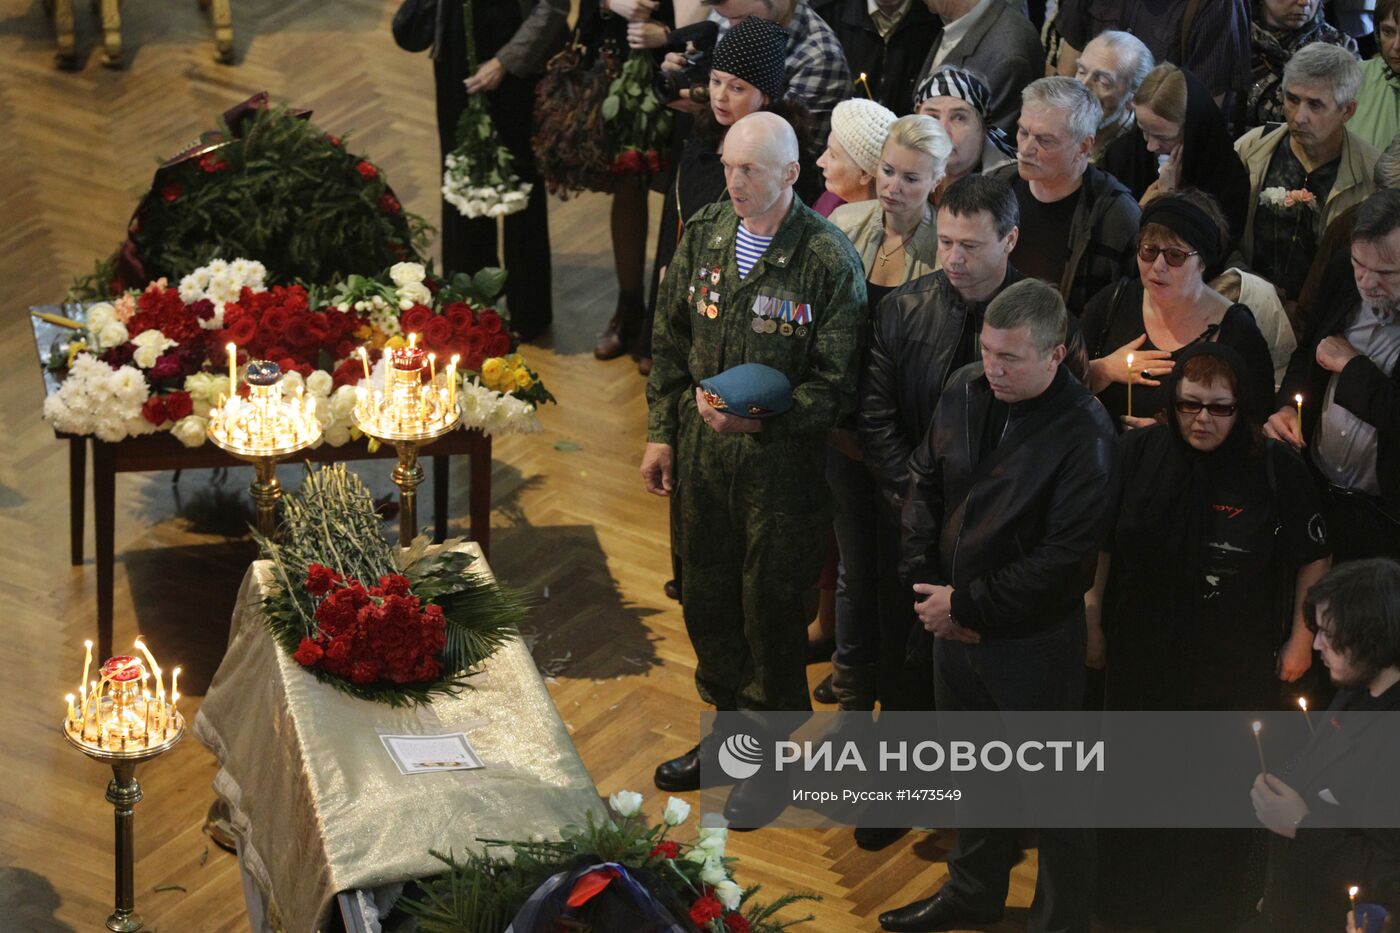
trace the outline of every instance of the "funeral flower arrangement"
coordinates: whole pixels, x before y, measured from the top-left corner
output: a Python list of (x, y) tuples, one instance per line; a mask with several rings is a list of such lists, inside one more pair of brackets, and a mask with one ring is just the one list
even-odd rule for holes
[[(791, 892), (765, 905), (754, 900), (761, 887), (743, 888), (732, 878), (737, 859), (726, 855), (727, 829), (700, 827), (693, 842), (667, 838), (690, 818), (690, 804), (673, 796), (667, 801), (660, 824), (647, 824), (642, 815), (642, 794), (622, 790), (608, 798), (613, 815), (600, 822), (590, 812), (584, 826), (563, 827), (560, 841), (522, 841), (480, 840), (486, 850), (460, 859), (435, 853), (447, 866), (445, 874), (420, 883), (420, 892), (400, 904), (425, 933), (499, 933), (508, 927), (518, 931), (569, 929), (620, 930), (619, 917), (651, 929), (692, 933), (776, 933), (815, 917), (781, 920), (776, 915), (794, 902), (820, 900), (813, 894)], [(509, 855), (491, 853), (492, 849), (509, 850)], [(607, 914), (610, 906), (623, 912)]]
[(434, 694), (451, 694), (467, 686), (464, 678), (514, 636), (525, 609), (522, 597), (470, 569), (476, 557), (448, 543), (430, 552), (425, 537), (403, 552), (386, 542), (368, 489), (341, 464), (308, 472), (301, 490), (287, 496), (279, 540), (259, 538), (272, 562), (273, 581), (263, 606), (267, 627), (284, 651), (319, 680), (358, 697), (396, 705), (429, 702)]
[(494, 268), (442, 281), (417, 262), (397, 263), (378, 276), (353, 275), (334, 288), (267, 284), (268, 273), (262, 262), (215, 260), (186, 274), (174, 287), (165, 278), (86, 308), (82, 337), (48, 362), (52, 369), (68, 371), (58, 391), (45, 400), (44, 417), (57, 431), (93, 435), (110, 442), (156, 431), (169, 431), (188, 447), (205, 443), (208, 413), (229, 390), (226, 346), (234, 345), (238, 366), (258, 358), (277, 362), (284, 373), (283, 391), (315, 397), (324, 442), (337, 447), (359, 437), (350, 419), (365, 366), (357, 351), (364, 346), (372, 362), (413, 334), (421, 345), (444, 361), (459, 355), (463, 382), (459, 396), (464, 426), (496, 434), (540, 430), (535, 407), (555, 400), (514, 348), (505, 318), (490, 305), (504, 284), (504, 273)]

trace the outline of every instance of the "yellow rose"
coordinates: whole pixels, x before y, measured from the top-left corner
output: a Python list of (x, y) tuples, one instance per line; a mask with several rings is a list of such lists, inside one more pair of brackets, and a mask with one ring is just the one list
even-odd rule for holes
[(500, 357), (486, 359), (481, 366), (481, 376), (483, 384), (488, 388), (495, 389), (499, 386), (504, 367), (504, 362)]
[(521, 390), (529, 390), (533, 385), (535, 380), (528, 370), (523, 367), (515, 371), (515, 386)]
[(518, 368), (524, 365), (523, 357), (518, 353), (513, 353), (505, 360), (511, 368)]

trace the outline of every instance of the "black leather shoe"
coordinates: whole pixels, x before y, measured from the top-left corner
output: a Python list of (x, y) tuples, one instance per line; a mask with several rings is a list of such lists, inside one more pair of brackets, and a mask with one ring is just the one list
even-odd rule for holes
[(777, 774), (762, 773), (739, 782), (729, 794), (724, 807), (723, 814), (731, 831), (743, 832), (761, 828), (769, 824), (783, 812), (791, 795), (787, 781)]
[(881, 851), (896, 842), (909, 832), (908, 828), (898, 827), (889, 828), (883, 827), (857, 827), (854, 832), (854, 839), (859, 848), (869, 851)]
[(882, 929), (896, 933), (924, 933), (928, 931), (943, 931), (959, 929), (972, 925), (991, 923), (999, 921), (1003, 912), (979, 913), (967, 909), (956, 903), (940, 891), (931, 897), (916, 901), (904, 907), (882, 913), (879, 918)]
[[(653, 781), (658, 789), (670, 792), (691, 791), (734, 783), (719, 766), (715, 756), (716, 748), (705, 749), (702, 742), (682, 755), (664, 762), (655, 769)], [(702, 759), (708, 756), (709, 764), (704, 771), (709, 781), (702, 783), (701, 776)]]
[(679, 602), (681, 599), (681, 591), (679, 581), (675, 579), (670, 579), (664, 584), (663, 589), (666, 596), (671, 599)]
[(836, 704), (837, 698), (832, 683), (832, 675), (828, 674), (813, 690), (812, 695), (813, 699), (820, 703), (827, 704)]

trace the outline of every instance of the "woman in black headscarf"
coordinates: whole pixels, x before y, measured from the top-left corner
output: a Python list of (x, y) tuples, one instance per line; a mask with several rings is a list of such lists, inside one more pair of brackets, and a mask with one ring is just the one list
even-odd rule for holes
[(1133, 98), (1139, 132), (1124, 135), (1109, 146), (1100, 167), (1114, 175), (1138, 197), (1143, 207), (1161, 195), (1193, 188), (1209, 193), (1219, 204), (1229, 226), (1224, 256), (1245, 227), (1250, 189), (1249, 176), (1235, 151), (1226, 120), (1204, 84), (1193, 74), (1167, 62), (1150, 71)]
[[(1226, 235), (1225, 222), (1211, 196), (1194, 189), (1154, 199), (1141, 215), (1137, 261), (1139, 275), (1108, 286), (1088, 302), (1080, 320), (1090, 357), (1088, 385), (1118, 423), (1127, 428), (1147, 426), (1157, 420), (1170, 401), (1161, 384), (1183, 351), (1197, 343), (1215, 342), (1235, 348), (1246, 362), (1240, 380), (1261, 398), (1273, 391), (1273, 365), (1269, 349), (1248, 306), (1228, 301), (1207, 284), (1218, 274)], [(1263, 410), (1249, 416), (1263, 418)]]
[[(1281, 681), (1296, 681), (1312, 663), (1312, 637), (1303, 615), (1305, 593), (1326, 571), (1331, 561), (1319, 494), (1303, 461), (1284, 444), (1261, 438), (1255, 413), (1269, 407), (1269, 395), (1250, 392), (1243, 358), (1230, 347), (1206, 342), (1182, 352), (1164, 390), (1170, 400), (1165, 423), (1131, 432), (1123, 439), (1123, 484), (1116, 528), (1086, 603), (1089, 629), (1089, 664), (1105, 668), (1108, 710), (1245, 710), (1282, 708)], [(1257, 894), (1246, 891), (1249, 832), (1222, 830), (1165, 831), (1119, 830), (1100, 833), (1100, 914), (1104, 919), (1153, 930), (1228, 931), (1244, 920)]]

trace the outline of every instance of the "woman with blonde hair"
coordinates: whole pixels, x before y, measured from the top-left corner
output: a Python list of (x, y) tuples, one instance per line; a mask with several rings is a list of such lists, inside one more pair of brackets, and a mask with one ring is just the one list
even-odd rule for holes
[[(871, 315), (881, 299), (896, 288), (937, 269), (937, 247), (932, 197), (944, 174), (953, 143), (937, 120), (925, 115), (909, 115), (892, 122), (876, 167), (876, 200), (838, 206), (829, 219), (849, 236), (862, 259), (867, 279), (868, 308)], [(880, 572), (893, 573), (893, 567), (880, 568), (876, 559), (877, 487), (863, 463), (852, 423), (832, 431), (827, 472), (835, 507), (835, 527), (840, 555), (836, 600), (836, 642), (831, 685), (842, 710), (870, 710), (881, 691), (877, 678), (878, 661)]]
[(1191, 73), (1167, 62), (1151, 70), (1134, 96), (1134, 106), (1139, 133), (1126, 135), (1113, 143), (1106, 152), (1100, 166), (1128, 187), (1144, 207), (1157, 197), (1192, 188), (1209, 193), (1220, 206), (1229, 224), (1231, 242), (1242, 233), (1247, 216), (1250, 187), (1248, 175), (1234, 148), (1225, 117), (1202, 82)]

